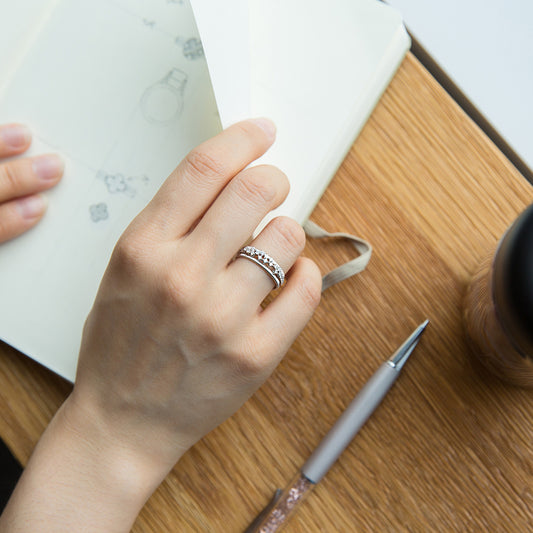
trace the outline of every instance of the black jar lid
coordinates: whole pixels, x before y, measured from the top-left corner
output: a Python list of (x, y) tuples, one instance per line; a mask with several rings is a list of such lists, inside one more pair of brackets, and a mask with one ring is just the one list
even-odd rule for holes
[(525, 356), (533, 357), (533, 203), (523, 212), (511, 226), (503, 237), (496, 253), (493, 272), (493, 294), (496, 311), (504, 329), (511, 338), (519, 351)]

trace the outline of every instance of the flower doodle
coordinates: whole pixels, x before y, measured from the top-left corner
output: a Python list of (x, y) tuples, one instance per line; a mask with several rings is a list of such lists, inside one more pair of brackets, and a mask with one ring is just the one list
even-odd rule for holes
[(94, 204), (89, 207), (90, 216), (93, 222), (98, 222), (102, 220), (106, 220), (109, 216), (107, 206), (105, 203), (97, 203), (99, 204)]

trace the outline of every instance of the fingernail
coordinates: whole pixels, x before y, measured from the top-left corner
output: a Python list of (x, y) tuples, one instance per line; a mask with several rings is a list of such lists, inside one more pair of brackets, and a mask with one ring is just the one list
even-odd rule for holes
[(269, 119), (263, 117), (259, 118), (255, 118), (250, 120), (262, 129), (266, 134), (269, 139), (272, 140), (276, 137), (276, 127), (274, 123)]
[(22, 217), (26, 219), (34, 219), (42, 215), (46, 208), (47, 203), (44, 197), (40, 195), (35, 195), (24, 198), (17, 201), (17, 207)]
[(11, 124), (0, 128), (0, 138), (5, 145), (12, 149), (20, 149), (28, 145), (31, 140), (31, 132), (26, 126), (19, 124)]
[(63, 173), (64, 167), (63, 160), (58, 156), (54, 154), (47, 154), (33, 158), (33, 170), (38, 178), (45, 181), (57, 178)]

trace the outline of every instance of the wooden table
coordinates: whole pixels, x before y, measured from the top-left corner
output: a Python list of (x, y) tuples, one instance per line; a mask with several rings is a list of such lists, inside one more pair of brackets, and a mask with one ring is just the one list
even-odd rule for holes
[[(287, 531), (315, 532), (392, 531), (460, 531), (521, 532), (533, 529), (533, 393), (504, 385), (476, 366), (464, 336), (461, 315), (462, 298), (471, 273), (520, 211), (533, 200), (533, 189), (420, 65), (412, 55), (408, 56), (311, 218), (327, 228), (355, 233), (372, 242), (375, 252), (366, 272), (327, 291), (313, 320), (296, 342), (274, 375), (238, 413), (188, 452), (145, 507), (134, 528), (136, 532), (190, 531), (241, 532), (270, 498), (275, 488), (286, 485), (347, 404), (373, 372), (425, 317), (432, 322), (397, 384), (362, 431), (294, 517)], [(69, 384), (2, 344), (0, 363), (1, 436), (22, 463), (26, 462), (42, 431), (71, 388)], [(309, 243), (307, 252), (324, 270), (347, 256), (349, 247), (336, 243)]]

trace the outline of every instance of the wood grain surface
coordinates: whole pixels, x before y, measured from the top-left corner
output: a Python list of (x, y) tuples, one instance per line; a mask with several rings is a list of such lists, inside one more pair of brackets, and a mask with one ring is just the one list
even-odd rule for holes
[[(348, 449), (299, 510), (286, 531), (300, 532), (411, 531), (460, 531), (523, 532), (533, 529), (533, 392), (506, 386), (478, 367), (464, 337), (461, 313), (463, 295), (471, 274), (521, 210), (533, 200), (533, 188), (509, 163), (413, 57), (409, 54), (311, 218), (328, 229), (355, 233), (374, 244), (374, 256), (365, 272), (327, 291), (316, 314), (270, 379), (238, 413), (187, 453), (146, 505), (135, 525), (134, 532), (241, 532), (267, 502), (276, 488), (285, 486), (366, 380), (425, 317), (432, 321), (396, 385)], [(70, 385), (7, 346), (0, 345), (0, 435), (24, 464), (43, 430), (70, 389)], [(340, 242), (310, 242), (305, 253), (316, 260), (324, 271), (354, 252)]]

